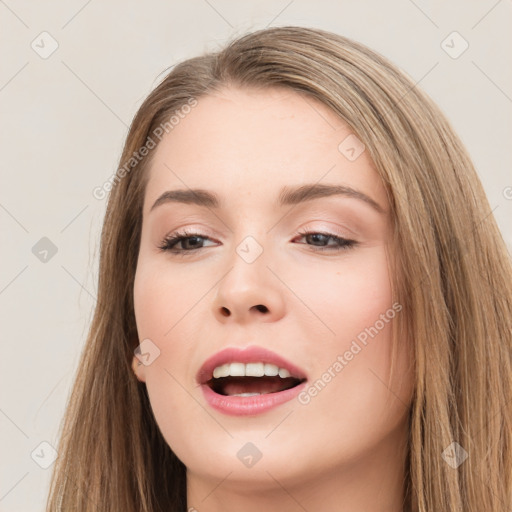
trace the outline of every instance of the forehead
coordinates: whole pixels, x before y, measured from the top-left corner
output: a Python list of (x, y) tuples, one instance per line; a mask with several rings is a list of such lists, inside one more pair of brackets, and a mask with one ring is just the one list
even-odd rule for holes
[(292, 90), (279, 88), (255, 89), (229, 87), (198, 99), (197, 105), (164, 137), (156, 149), (149, 172), (149, 178), (146, 190), (145, 213), (161, 192), (175, 188), (200, 188), (212, 190), (236, 203), (243, 201), (275, 201), (278, 192), (282, 187), (311, 183), (343, 184), (361, 190), (375, 198), (382, 205), (386, 204), (385, 192), (366, 150), (356, 159), (347, 158), (344, 141), (357, 141), (349, 126), (330, 109), (318, 101)]

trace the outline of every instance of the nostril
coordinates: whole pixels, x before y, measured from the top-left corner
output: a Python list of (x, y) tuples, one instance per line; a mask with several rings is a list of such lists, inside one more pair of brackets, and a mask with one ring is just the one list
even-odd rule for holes
[(221, 309), (221, 314), (224, 316), (229, 316), (230, 314), (229, 310), (227, 308), (223, 307)]
[(266, 306), (262, 305), (256, 305), (258, 306), (254, 306), (259, 310), (257, 311), (264, 312), (268, 312), (268, 308)]

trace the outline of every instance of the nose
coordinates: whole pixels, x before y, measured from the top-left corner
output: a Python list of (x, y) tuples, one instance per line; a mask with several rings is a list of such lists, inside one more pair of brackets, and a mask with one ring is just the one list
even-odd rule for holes
[(279, 320), (285, 313), (284, 289), (281, 282), (268, 267), (265, 251), (254, 261), (248, 262), (236, 252), (230, 261), (231, 265), (228, 271), (219, 283), (213, 304), (214, 314), (221, 323), (231, 322), (246, 324), (254, 321), (273, 322)]

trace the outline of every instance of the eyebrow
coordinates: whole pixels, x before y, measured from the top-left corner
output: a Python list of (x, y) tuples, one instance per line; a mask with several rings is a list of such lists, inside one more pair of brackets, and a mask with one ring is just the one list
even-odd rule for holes
[[(320, 198), (338, 195), (346, 197), (358, 199), (364, 202), (380, 213), (385, 213), (384, 208), (373, 199), (362, 192), (347, 186), (341, 185), (328, 185), (315, 183), (317, 184), (307, 184), (296, 187), (283, 187), (278, 198), (278, 206), (295, 205), (308, 201)], [(167, 191), (160, 195), (151, 208), (150, 212), (162, 204), (171, 203), (195, 204), (196, 205), (214, 209), (220, 209), (222, 202), (219, 197), (215, 193), (202, 189), (192, 189), (183, 189)]]

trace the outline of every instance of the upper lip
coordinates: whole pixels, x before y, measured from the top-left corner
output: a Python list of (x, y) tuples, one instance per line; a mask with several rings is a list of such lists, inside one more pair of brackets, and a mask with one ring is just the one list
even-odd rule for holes
[(218, 366), (229, 363), (236, 362), (244, 363), (259, 362), (274, 364), (281, 368), (287, 369), (293, 377), (300, 379), (306, 379), (306, 375), (304, 371), (281, 356), (267, 349), (257, 346), (251, 346), (244, 349), (233, 347), (227, 348), (213, 355), (204, 362), (197, 374), (196, 379), (199, 384), (204, 384), (213, 377), (213, 370)]

